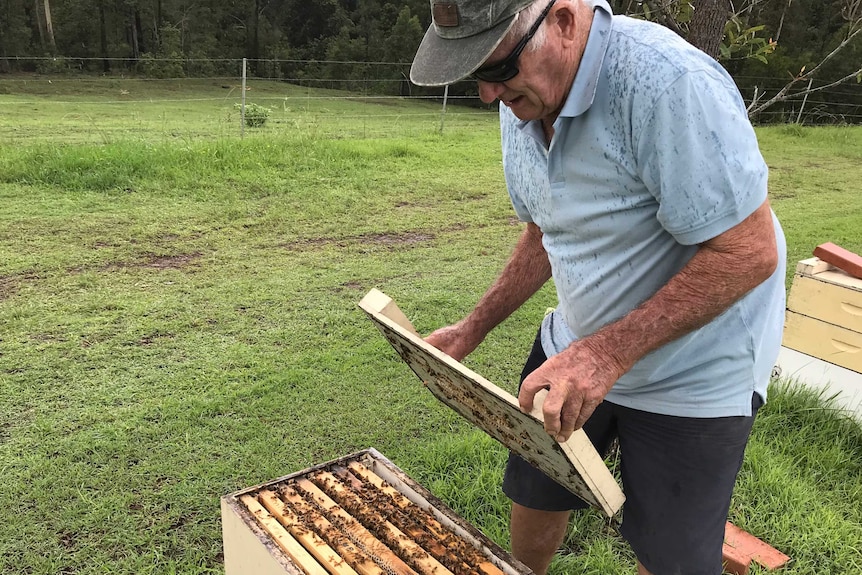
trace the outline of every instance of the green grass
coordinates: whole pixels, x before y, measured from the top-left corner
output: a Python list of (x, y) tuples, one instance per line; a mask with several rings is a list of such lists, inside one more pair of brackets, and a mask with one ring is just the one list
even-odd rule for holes
[[(276, 121), (239, 139), (237, 123), (222, 126), (221, 103), (169, 103), (167, 86), (143, 93), (168, 121), (140, 107), (142, 129), (127, 123), (128, 105), (118, 116), (100, 115), (97, 129), (82, 121), (62, 123), (72, 107), (113, 100), (111, 80), (75, 92), (69, 85), (0, 95), (0, 431), (0, 573), (221, 573), (220, 496), (367, 447), (375, 447), (499, 543), (507, 547), (507, 504), (498, 487), (505, 453), (430, 396), (355, 305), (372, 286), (392, 296), (423, 333), (461, 317), (497, 273), (521, 230), (509, 207), (499, 162), (499, 134), (492, 114), (454, 114), (440, 136), (437, 105), (396, 102), (404, 116), (396, 127), (371, 116), (392, 103), (308, 99), (309, 113), (291, 118), (319, 128), (290, 131)], [(822, 397), (778, 386), (758, 419), (732, 508), (731, 520), (792, 555), (786, 574), (858, 574), (862, 565), (862, 480), (860, 427), (839, 415)], [(772, 167), (772, 201), (788, 235), (790, 268), (825, 240), (862, 252), (858, 183), (862, 176), (862, 129), (789, 127), (759, 130), (764, 156)], [(538, 320), (555, 298), (549, 285), (490, 336), (466, 363), (493, 381), (512, 391)], [(630, 573), (634, 557), (598, 514), (587, 513), (574, 523), (553, 573)], [(179, 100), (229, 89), (182, 84)], [(25, 101), (40, 107), (40, 116), (28, 115), (26, 106), (4, 102)]]
[(858, 127), (845, 127), (821, 129), (804, 128), (793, 125), (758, 130), (762, 152), (770, 168), (770, 199), (788, 238), (788, 260), (791, 264), (788, 270), (788, 283), (797, 261), (810, 257), (814, 246), (830, 241), (856, 253), (862, 253), (862, 237), (860, 219), (862, 212), (862, 194), (853, 192), (859, 188), (862, 159), (862, 138)]
[[(207, 140), (241, 136), (240, 112), (234, 106), (242, 101), (242, 84), (239, 78), (157, 80), (129, 78), (96, 79), (89, 77), (16, 76), (3, 78), (0, 88), (0, 143), (11, 145), (27, 142), (70, 143), (116, 143), (128, 140), (171, 141)], [(409, 99), (348, 93), (335, 90), (304, 87), (286, 83), (252, 79), (247, 82), (246, 101), (268, 108), (271, 114), (263, 127), (244, 130), (245, 134), (284, 135), (343, 139), (399, 136), (405, 139), (441, 130), (441, 102), (420, 98)], [(487, 130), (497, 108), (463, 108), (449, 105), (443, 127), (457, 130)]]

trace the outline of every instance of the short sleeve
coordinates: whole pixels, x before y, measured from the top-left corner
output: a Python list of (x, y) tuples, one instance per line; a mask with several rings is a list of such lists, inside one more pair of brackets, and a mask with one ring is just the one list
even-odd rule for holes
[(684, 73), (660, 94), (650, 110), (635, 128), (635, 147), (640, 178), (659, 203), (657, 215), (660, 224), (682, 244), (691, 245), (704, 242), (721, 234), (742, 221), (765, 201), (767, 189), (767, 168), (759, 150), (755, 134), (738, 91), (730, 79), (714, 70), (703, 69)]

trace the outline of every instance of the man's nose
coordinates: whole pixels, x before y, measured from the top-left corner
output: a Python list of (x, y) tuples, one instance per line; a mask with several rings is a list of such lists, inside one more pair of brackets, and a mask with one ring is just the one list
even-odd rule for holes
[(504, 91), (504, 87), (503, 83), (489, 82), (478, 80), (477, 83), (479, 92), (479, 96), (482, 102), (486, 104), (492, 104), (500, 95)]

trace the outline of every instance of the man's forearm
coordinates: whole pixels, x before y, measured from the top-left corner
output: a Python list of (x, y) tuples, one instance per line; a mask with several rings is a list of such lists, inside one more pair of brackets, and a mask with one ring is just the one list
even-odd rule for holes
[(683, 269), (662, 288), (640, 306), (619, 320), (599, 330), (583, 342), (598, 347), (597, 351), (611, 356), (623, 371), (627, 371), (642, 357), (664, 345), (706, 324), (729, 308), (732, 304), (769, 277), (773, 272), (777, 263), (777, 252), (774, 239), (774, 230), (768, 205), (764, 203), (740, 228), (703, 245)]
[(529, 223), (519, 239), (506, 265), (500, 275), (479, 301), (472, 312), (464, 319), (475, 329), (485, 335), (515, 311), (546, 283), (551, 276), (551, 267), (542, 243), (542, 232), (535, 224)]
[(484, 339), (491, 330), (515, 311), (537, 291), (551, 276), (550, 264), (542, 243), (542, 231), (534, 224), (528, 224), (518, 241), (503, 271), (481, 298), (473, 310), (464, 318), (455, 324), (438, 329), (426, 337), (427, 342), (459, 361), (471, 353)]

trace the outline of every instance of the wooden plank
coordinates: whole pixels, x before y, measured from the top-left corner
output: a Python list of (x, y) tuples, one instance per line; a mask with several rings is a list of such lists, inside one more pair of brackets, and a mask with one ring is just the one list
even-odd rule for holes
[(522, 413), (516, 398), (429, 344), (404, 325), (406, 318), (400, 317), (394, 319), (385, 314), (392, 314), (397, 307), (392, 300), (377, 290), (372, 290), (359, 303), (395, 350), (437, 398), (462, 416), (587, 502), (609, 516), (615, 515), (625, 501), (622, 491), (602, 459), (582, 430), (578, 430), (564, 443), (559, 443), (544, 431), (539, 400), (533, 414)]
[(405, 509), (415, 504), (409, 500), (409, 499), (364, 465), (356, 461), (348, 463), (348, 467), (359, 477), (369, 482), (382, 492), (388, 495), (400, 508)]
[[(308, 479), (302, 478), (295, 482), (296, 487), (329, 514), (330, 520), (336, 523), (340, 529), (351, 534), (353, 538), (361, 543), (367, 552), (386, 564), (386, 571), (392, 570), (396, 575), (419, 575), (409, 566), (388, 546), (367, 529), (356, 517), (346, 511), (335, 501)], [(406, 539), (402, 532), (396, 535)], [(372, 516), (370, 512), (365, 516)]]
[(314, 531), (306, 527), (301, 519), (273, 492), (269, 490), (261, 490), (258, 495), (259, 500), (268, 511), (298, 540), (309, 553), (333, 575), (357, 575), (356, 571), (349, 565), (344, 560), (335, 550)]
[[(349, 466), (350, 470), (373, 485), (392, 500), (396, 506), (402, 509), (408, 509), (415, 504), (375, 473), (360, 463), (356, 462), (351, 462)], [(446, 538), (448, 534), (448, 529), (429, 513), (424, 525), (436, 540), (442, 540)]]
[(816, 257), (812, 257), (799, 261), (796, 268), (796, 274), (813, 276), (822, 272), (834, 270), (837, 269), (827, 262)]
[(255, 517), (258, 522), (271, 538), (306, 575), (327, 575), (327, 571), (318, 562), (286, 529), (278, 520), (274, 517), (251, 495), (244, 495), (239, 499)]
[(846, 272), (853, 277), (862, 279), (862, 257), (831, 242), (828, 242), (817, 246), (814, 250), (813, 255), (833, 265)]
[(364, 305), (375, 310), (375, 312), (381, 314), (389, 319), (405, 330), (420, 338), (421, 336), (404, 313), (398, 307), (393, 300), (378, 290), (372, 289), (363, 299), (360, 305)]
[(820, 281), (817, 276), (812, 277), (804, 276), (795, 276), (788, 296), (787, 309), (829, 323), (854, 331), (862, 333), (862, 289), (858, 291), (828, 282)]
[[(400, 469), (372, 448), (369, 448), (367, 457), (348, 460), (361, 462), (387, 483), (396, 489), (430, 518), (438, 521), (446, 527), (451, 536), (460, 539), (457, 547), (472, 564), (478, 564), (480, 573), (486, 575), (500, 575), (501, 570), (505, 575), (528, 575), (532, 573), (530, 569), (466, 521), (424, 487), (414, 481)], [(478, 575), (468, 569), (463, 575)]]
[(782, 345), (786, 347), (857, 372), (862, 373), (862, 333), (853, 331), (788, 310), (786, 314)]

